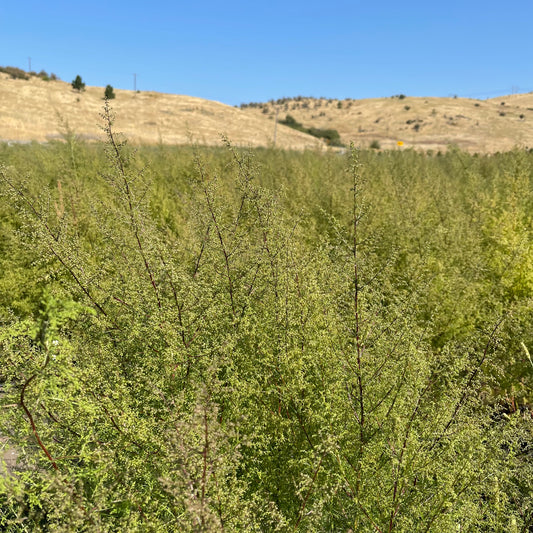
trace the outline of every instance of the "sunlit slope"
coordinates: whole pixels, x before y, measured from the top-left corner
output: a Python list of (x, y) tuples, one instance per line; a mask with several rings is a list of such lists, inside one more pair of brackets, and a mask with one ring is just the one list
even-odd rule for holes
[[(234, 144), (249, 146), (272, 146), (276, 132), (276, 146), (289, 149), (324, 147), (322, 142), (311, 136), (280, 125), (275, 129), (275, 121), (266, 116), (254, 116), (228, 105), (195, 97), (148, 92), (115, 90), (116, 98), (110, 102), (116, 115), (116, 128), (125, 134), (131, 142), (147, 144), (188, 144), (193, 142), (209, 145), (220, 144), (222, 135), (226, 135)], [(102, 139), (100, 112), (102, 112), (104, 88), (87, 86), (84, 92), (73, 91), (70, 83), (59, 81), (46, 81), (33, 77), (28, 80), (12, 79), (6, 74), (0, 73), (0, 141), (45, 141), (59, 137), (67, 126), (84, 139)]]
[(281, 121), (289, 114), (306, 127), (337, 129), (344, 143), (352, 141), (361, 146), (379, 146), (385, 149), (395, 147), (400, 140), (404, 146), (427, 150), (441, 150), (453, 144), (472, 152), (492, 152), (509, 150), (516, 146), (533, 148), (533, 93), (500, 97), (488, 100), (478, 100), (462, 98), (419, 97), (399, 96), (384, 98), (357, 100), (350, 99), (344, 100), (320, 99), (299, 97), (243, 107), (244, 111), (254, 116), (274, 117), (277, 113)]
[[(312, 136), (276, 123), (276, 117), (282, 122), (288, 113), (306, 128), (337, 129), (343, 142), (366, 147), (395, 148), (400, 141), (404, 146), (425, 150), (443, 150), (452, 144), (471, 152), (488, 152), (505, 151), (516, 147), (533, 147), (533, 93), (517, 94), (485, 100), (459, 98), (413, 97), (408, 96), (359, 100), (348, 99), (344, 100), (305, 98), (300, 97), (259, 104), (238, 109), (221, 103), (189, 96), (158, 93), (115, 90), (117, 97), (111, 102), (116, 116), (116, 128), (124, 133), (131, 142), (142, 144), (188, 144), (193, 142), (209, 145), (219, 145), (223, 134), (235, 144), (250, 146), (272, 146), (275, 138), (276, 146), (289, 149), (324, 148), (324, 143)], [(88, 87), (81, 93), (73, 90), (70, 83), (59, 81), (45, 81), (34, 76), (28, 80), (14, 79), (0, 72), (0, 140), (22, 142), (35, 140), (41, 142), (60, 137), (67, 127), (84, 139), (102, 139), (100, 114), (102, 109), (104, 89), (100, 87)]]

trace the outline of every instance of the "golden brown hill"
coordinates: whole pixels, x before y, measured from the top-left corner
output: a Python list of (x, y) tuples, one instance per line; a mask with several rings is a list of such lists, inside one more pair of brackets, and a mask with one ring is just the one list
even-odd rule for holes
[[(192, 142), (209, 145), (221, 145), (221, 135), (226, 135), (234, 145), (253, 146), (272, 146), (274, 138), (275, 121), (265, 116), (255, 116), (233, 107), (221, 103), (193, 97), (152, 92), (137, 92), (115, 89), (116, 98), (110, 102), (116, 115), (116, 129), (124, 134), (132, 142), (142, 144), (188, 144)], [(83, 139), (103, 139), (103, 134), (100, 128), (104, 89), (99, 87), (88, 87), (82, 92), (73, 90), (70, 83), (59, 81), (45, 81), (37, 77), (32, 77), (28, 80), (12, 79), (8, 74), (0, 73), (0, 141), (37, 141), (41, 142), (60, 137), (67, 123), (69, 128)], [(279, 124), (276, 129), (276, 146), (289, 149), (323, 148), (324, 144), (316, 138)]]
[(307, 128), (337, 129), (343, 142), (347, 144), (352, 141), (357, 145), (367, 147), (372, 144), (387, 149), (396, 147), (399, 141), (405, 146), (426, 150), (442, 150), (453, 144), (471, 152), (492, 152), (509, 150), (515, 147), (533, 147), (533, 93), (527, 93), (495, 98), (490, 100), (477, 100), (461, 98), (413, 97), (398, 96), (389, 98), (354, 100), (330, 100), (299, 97), (243, 107), (244, 111), (254, 116), (274, 117), (277, 112), (281, 121), (288, 114)]
[[(275, 126), (276, 114), (281, 121), (288, 114), (308, 128), (337, 129), (343, 142), (365, 147), (379, 145), (382, 149), (395, 148), (400, 141), (404, 146), (427, 150), (443, 150), (452, 144), (471, 152), (490, 152), (510, 150), (514, 147), (533, 147), (533, 93), (512, 95), (486, 100), (426, 97), (398, 97), (357, 100), (349, 99), (343, 100), (304, 98), (300, 97), (239, 108), (195, 97), (149, 92), (115, 90), (117, 97), (111, 103), (117, 117), (116, 126), (132, 142), (141, 144), (188, 144), (192, 142), (209, 145), (219, 145), (223, 133), (235, 144), (247, 146), (272, 146), (276, 130), (276, 146), (289, 149), (324, 148), (324, 143), (314, 137), (279, 124)], [(0, 73), (0, 141), (45, 141), (60, 137), (66, 125), (83, 139), (103, 139), (100, 128), (104, 89), (99, 87), (88, 87), (81, 93), (73, 90), (70, 83), (59, 81), (45, 81), (36, 76), (27, 80), (11, 78), (8, 74)]]

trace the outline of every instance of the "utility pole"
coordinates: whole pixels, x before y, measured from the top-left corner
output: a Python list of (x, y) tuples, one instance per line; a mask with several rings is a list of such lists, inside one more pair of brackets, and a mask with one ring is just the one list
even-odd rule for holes
[(133, 74), (134, 80), (134, 93), (136, 93), (136, 73)]
[(31, 57), (28, 57), (29, 68), (29, 72), (31, 72)]
[(275, 121), (274, 130), (273, 143), (274, 148), (276, 144), (277, 129), (278, 117), (279, 109), (277, 106), (276, 110)]

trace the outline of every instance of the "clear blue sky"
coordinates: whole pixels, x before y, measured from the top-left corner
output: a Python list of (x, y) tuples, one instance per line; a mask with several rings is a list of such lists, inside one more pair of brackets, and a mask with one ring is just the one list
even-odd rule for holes
[(533, 90), (533, 0), (521, 0), (505, 3), (492, 0), (404, 1), (309, 1), (274, 0), (258, 2), (237, 0), (188, 2), (120, 0), (65, 1), (5, 0), (0, 3), (0, 65), (28, 69), (28, 56), (33, 70), (47, 70), (70, 82), (79, 73), (88, 85), (133, 89), (133, 73), (137, 74), (137, 89), (192, 95), (232, 104), (298, 95), (337, 98), (363, 98), (387, 96), (401, 93), (414, 96), (446, 96), (454, 94), (479, 98)]

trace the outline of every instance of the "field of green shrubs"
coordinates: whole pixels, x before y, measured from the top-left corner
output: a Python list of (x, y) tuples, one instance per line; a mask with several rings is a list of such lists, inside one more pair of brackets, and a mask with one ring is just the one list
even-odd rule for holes
[(58, 531), (419, 532), (527, 532), (533, 529), (533, 361), (533, 154), (521, 150), (489, 156), (454, 151), (430, 155), (409, 150), (326, 153), (236, 149), (228, 143), (219, 149), (158, 146), (133, 149), (112, 130), (111, 117), (105, 112), (106, 145), (83, 144), (73, 134), (47, 145), (0, 146), (0, 446), (17, 450), (18, 463), (0, 476), (0, 529), (12, 532)]

